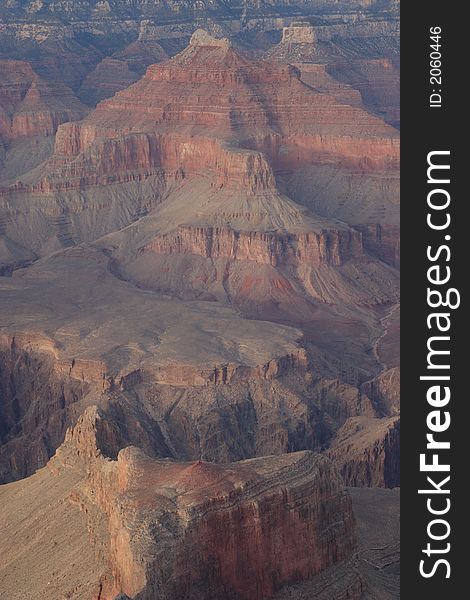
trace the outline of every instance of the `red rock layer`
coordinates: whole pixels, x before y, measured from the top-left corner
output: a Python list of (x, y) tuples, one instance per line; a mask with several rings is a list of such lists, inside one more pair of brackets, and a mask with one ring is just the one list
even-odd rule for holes
[(64, 85), (47, 83), (39, 78), (27, 62), (4, 60), (0, 62), (0, 137), (8, 142), (19, 138), (30, 137), (41, 135), (53, 135), (60, 124), (68, 121), (82, 119), (88, 111), (77, 99), (71, 90)]
[(201, 462), (183, 463), (150, 460), (135, 448), (122, 449), (115, 463), (105, 459), (99, 449), (114, 444), (113, 425), (93, 409), (89, 409), (69, 433), (55, 460), (58, 466), (84, 460), (88, 474), (86, 490), (108, 515), (110, 536), (110, 560), (114, 583), (103, 589), (100, 598), (110, 600), (120, 593), (149, 600), (158, 596), (170, 600), (176, 600), (189, 596), (194, 600), (260, 600), (267, 598), (284, 585), (305, 580), (351, 555), (355, 546), (354, 526), (350, 500), (327, 458), (307, 452), (220, 465)]
[(141, 251), (165, 255), (178, 254), (193, 254), (208, 258), (226, 258), (243, 261), (253, 261), (275, 267), (282, 266), (318, 265), (323, 264), (340, 266), (348, 259), (362, 255), (361, 235), (353, 230), (325, 230), (320, 232), (298, 233), (240, 231), (219, 227), (197, 227), (179, 226), (175, 232), (157, 237)]
[(113, 95), (117, 92), (131, 85), (139, 78), (138, 74), (130, 70), (126, 62), (124, 61), (111, 58), (104, 58), (96, 67), (84, 80), (78, 92), (82, 101), (89, 105), (95, 105), (100, 101)]
[[(164, 63), (152, 65), (140, 81), (101, 103), (87, 120), (59, 128), (54, 155), (49, 164), (48, 182), (41, 182), (35, 188), (47, 190), (55, 186), (63, 187), (59, 180), (77, 178), (81, 185), (105, 182), (105, 177), (112, 172), (114, 181), (127, 180), (130, 172), (150, 170), (158, 166), (170, 171), (198, 172), (211, 167), (218, 172), (218, 180), (248, 178), (250, 187), (254, 178), (261, 181), (272, 176), (259, 152), (264, 153), (275, 170), (294, 170), (306, 164), (339, 161), (362, 169), (397, 168), (399, 150), (397, 133), (378, 119), (358, 108), (338, 102), (334, 94), (320, 93), (301, 82), (299, 71), (293, 67), (264, 61), (253, 61), (236, 52), (226, 41), (195, 34), (189, 47), (176, 57)], [(256, 153), (250, 154), (237, 148), (246, 148)]]
[(400, 83), (398, 61), (383, 58), (381, 59), (360, 59), (335, 62), (328, 66), (329, 72), (339, 80), (348, 83), (360, 92), (365, 106), (374, 111), (383, 114), (386, 121), (394, 126), (399, 127), (400, 123)]
[(274, 187), (274, 178), (271, 168), (263, 155), (256, 151), (233, 149), (217, 140), (203, 137), (150, 133), (127, 134), (119, 138), (109, 137), (112, 133), (99, 131), (92, 127), (71, 122), (60, 127), (56, 137), (55, 153), (49, 161), (49, 169), (44, 177), (34, 184), (26, 185), (20, 182), (9, 188), (2, 190), (4, 194), (16, 192), (46, 193), (53, 191), (79, 189), (83, 187), (142, 180), (163, 169), (167, 177), (179, 179), (200, 173), (208, 170), (214, 177), (214, 187), (240, 188), (252, 193)]
[(370, 419), (363, 417), (353, 417), (346, 422), (339, 432), (328, 454), (337, 467), (347, 485), (357, 487), (386, 487), (392, 488), (400, 486), (400, 418), (396, 417), (380, 419)]

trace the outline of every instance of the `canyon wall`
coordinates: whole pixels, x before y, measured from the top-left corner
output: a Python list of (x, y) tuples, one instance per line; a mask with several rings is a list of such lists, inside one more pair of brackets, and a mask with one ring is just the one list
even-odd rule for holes
[(158, 594), (168, 600), (184, 597), (190, 592), (192, 598), (203, 600), (223, 597), (241, 600), (270, 598), (281, 586), (310, 578), (335, 563), (349, 557), (356, 546), (350, 500), (326, 458), (304, 452), (280, 457), (249, 460), (227, 466), (202, 462), (178, 463), (171, 461), (152, 461), (135, 448), (128, 448), (120, 452), (116, 462), (110, 462), (101, 454), (101, 443), (109, 444), (110, 426), (95, 409), (89, 409), (69, 432), (54, 461), (66, 466), (76, 460), (85, 461), (88, 475), (83, 491), (102, 507), (109, 519), (112, 590), (101, 590), (105, 599), (122, 592), (131, 597), (149, 599)]

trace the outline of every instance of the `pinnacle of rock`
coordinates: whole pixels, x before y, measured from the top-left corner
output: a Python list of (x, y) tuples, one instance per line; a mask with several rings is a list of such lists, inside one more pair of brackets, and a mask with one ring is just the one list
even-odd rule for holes
[(192, 36), (190, 42), (190, 46), (209, 46), (225, 48), (227, 49), (231, 47), (231, 43), (229, 39), (225, 38), (216, 38), (211, 35), (205, 30), (200, 28), (195, 31)]

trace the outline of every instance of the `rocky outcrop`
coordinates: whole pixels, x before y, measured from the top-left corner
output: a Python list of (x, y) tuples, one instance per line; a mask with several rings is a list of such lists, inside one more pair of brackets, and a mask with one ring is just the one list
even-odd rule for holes
[(400, 233), (398, 225), (392, 225), (377, 223), (378, 224), (363, 225), (358, 227), (362, 233), (365, 248), (370, 252), (378, 256), (387, 263), (399, 268), (400, 264)]
[(382, 372), (377, 377), (366, 383), (362, 386), (363, 391), (371, 398), (375, 405), (380, 416), (395, 416), (400, 414), (400, 371), (399, 367), (393, 367)]
[(104, 58), (96, 67), (85, 79), (79, 89), (78, 94), (82, 101), (88, 105), (95, 106), (99, 101), (112, 96), (117, 92), (129, 86), (139, 79), (139, 75), (129, 69), (128, 64), (124, 61), (113, 58)]
[[(24, 302), (29, 303), (31, 295), (36, 298), (35, 321), (38, 333), (17, 327), (14, 335), (6, 333), (2, 339), (2, 382), (1, 407), (3, 423), (1, 454), (4, 467), (2, 478), (7, 481), (24, 477), (43, 465), (62, 441), (65, 429), (89, 403), (97, 403), (116, 418), (119, 445), (137, 444), (152, 456), (169, 456), (185, 460), (199, 458), (220, 462), (306, 449), (320, 450), (329, 445), (340, 427), (352, 416), (376, 414), (370, 399), (353, 386), (314, 378), (305, 350), (297, 345), (299, 331), (277, 325), (244, 320), (214, 303), (182, 303), (174, 299), (163, 300), (131, 287), (100, 270), (93, 253), (84, 261), (86, 277), (68, 261), (61, 267), (58, 254), (54, 265), (46, 260), (46, 272), (30, 267), (36, 274), (22, 282), (15, 277), (7, 285), (24, 285)], [(1, 311), (2, 318), (10, 321), (8, 302), (7, 297)], [(101, 299), (94, 290), (97, 276), (103, 286)], [(24, 310), (18, 289), (15, 310)], [(60, 287), (49, 278), (52, 267)], [(52, 288), (55, 304), (51, 309), (49, 300)], [(71, 298), (63, 297), (64, 289), (70, 292)], [(80, 251), (70, 251), (78, 260)]]
[(25, 138), (37, 136), (50, 136), (54, 134), (60, 124), (68, 121), (77, 120), (85, 116), (87, 109), (80, 103), (71, 90), (64, 85), (47, 83), (35, 74), (29, 63), (20, 61), (8, 61), (2, 60), (0, 64), (0, 138), (7, 142), (21, 138)]
[(64, 364), (57, 360), (57, 350), (51, 340), (44, 336), (34, 335), (13, 337), (1, 336), (0, 344), (0, 482), (9, 481), (27, 476), (43, 465), (54, 452), (63, 440), (66, 429), (77, 415), (77, 410), (86, 395), (92, 391), (99, 393), (107, 385), (104, 379), (103, 365), (92, 361), (74, 361), (70, 364)]
[(312, 26), (307, 23), (294, 23), (289, 26), (283, 29), (282, 39), (282, 43), (307, 44), (315, 44), (315, 35), (313, 26)]
[(266, 58), (283, 62), (291, 63), (302, 62), (313, 62), (317, 56), (317, 41), (314, 27), (307, 22), (295, 22), (283, 28), (281, 42), (277, 45), (269, 49), (265, 54)]
[[(169, 169), (177, 156), (179, 164), (173, 166), (190, 172), (191, 166), (199, 171), (206, 166), (218, 165), (217, 150), (212, 135), (232, 145), (231, 153), (224, 151), (222, 157), (236, 166), (245, 154), (237, 155), (236, 148), (244, 147), (267, 155), (275, 169), (294, 169), (310, 161), (339, 160), (364, 167), (395, 167), (398, 157), (398, 141), (392, 129), (355, 107), (337, 104), (334, 96), (316, 93), (300, 81), (300, 74), (293, 67), (250, 61), (238, 53), (224, 40), (209, 39), (198, 33), (186, 50), (170, 61), (150, 67), (142, 80), (108, 100), (102, 102), (90, 118), (76, 125), (61, 128), (57, 138), (55, 155), (50, 163), (51, 168), (63, 168), (72, 161), (73, 173), (63, 172), (62, 177), (82, 172), (84, 177), (91, 166), (97, 174), (112, 170), (148, 169), (158, 165)], [(197, 149), (193, 149), (194, 141), (182, 132), (189, 130), (193, 136), (198, 135)], [(181, 95), (181, 85), (192, 87), (189, 95)], [(236, 178), (236, 168), (227, 172)], [(267, 136), (266, 130), (278, 130)]]
[[(353, 385), (325, 379), (321, 356), (312, 360), (300, 345), (300, 330), (259, 320), (246, 319), (215, 302), (185, 302), (140, 290), (112, 275), (105, 254), (80, 247), (63, 251), (2, 282), (1, 314), (4, 337), (2, 412), (9, 431), (3, 432), (4, 479), (21, 478), (43, 464), (61, 442), (65, 428), (90, 401), (115, 415), (122, 444), (137, 444), (152, 456), (169, 456), (183, 460), (203, 459), (222, 462), (305, 449), (320, 450), (328, 447), (348, 418), (360, 416), (375, 417), (377, 413), (369, 397)], [(15, 325), (13, 314), (24, 314), (29, 308), (33, 297), (35, 334), (27, 324)], [(347, 361), (347, 346), (342, 342), (342, 362)], [(336, 311), (331, 323), (337, 323)]]
[(58, 468), (82, 461), (86, 462), (88, 476), (83, 489), (108, 515), (110, 538), (110, 559), (113, 582), (111, 590), (103, 590), (103, 598), (112, 598), (119, 593), (144, 599), (154, 598), (156, 593), (168, 600), (184, 597), (190, 591), (193, 599), (228, 598), (250, 600), (268, 598), (282, 586), (310, 578), (333, 564), (351, 556), (355, 542), (350, 500), (327, 459), (311, 453), (297, 453), (281, 457), (257, 459), (226, 465), (214, 465), (200, 461), (193, 464), (151, 460), (135, 448), (122, 449), (115, 463), (105, 459), (101, 450), (102, 440), (109, 444), (109, 423), (94, 409), (89, 409), (69, 432), (54, 461)]
[(276, 267), (286, 266), (315, 265), (323, 264), (340, 266), (350, 259), (362, 256), (362, 247), (360, 235), (352, 230), (337, 231), (331, 230), (318, 232), (293, 234), (270, 232), (246, 232), (214, 227), (187, 227), (181, 226), (174, 233), (159, 236), (141, 251), (165, 255), (178, 254), (192, 254), (212, 259), (225, 258), (240, 261), (251, 261)]
[[(84, 79), (104, 57), (112, 56), (136, 41), (155, 45), (153, 49), (155, 60), (141, 59), (144, 53), (139, 52), (141, 65), (161, 60), (157, 44), (164, 46), (166, 53), (173, 55), (182, 49), (193, 33), (195, 22), (219, 36), (235, 36), (242, 44), (265, 50), (267, 43), (279, 38), (282, 28), (301, 19), (320, 18), (323, 25), (314, 29), (321, 30), (321, 38), (339, 40), (345, 45), (356, 35), (360, 35), (361, 51), (369, 51), (369, 45), (376, 51), (387, 47), (385, 40), (391, 39), (391, 32), (396, 36), (397, 1), (380, 2), (379, 6), (366, 0), (361, 3), (319, 1), (313, 3), (300, 0), (293, 2), (251, 2), (229, 6), (224, 2), (135, 2), (131, 1), (97, 2), (23, 2), (12, 0), (0, 7), (0, 47), (5, 55), (25, 59), (34, 58), (35, 70), (46, 78), (66, 83), (76, 91)], [(349, 54), (342, 48), (341, 56)], [(337, 50), (337, 44), (332, 43), (332, 49)], [(357, 9), (362, 4), (364, 10)]]
[[(249, 198), (267, 194), (276, 197), (279, 174), (293, 173), (313, 165), (340, 163), (343, 167), (366, 172), (396, 169), (398, 157), (398, 138), (394, 130), (356, 106), (343, 103), (342, 96), (347, 93), (326, 83), (322, 91), (303, 83), (298, 69), (287, 65), (253, 60), (237, 51), (227, 39), (214, 38), (205, 32), (197, 31), (186, 49), (171, 60), (151, 66), (140, 81), (99, 104), (86, 120), (61, 124), (56, 135), (54, 152), (40, 170), (19, 178), (14, 184), (0, 189), (0, 211), (4, 207), (5, 234), (8, 241), (40, 255), (55, 242), (42, 237), (51, 215), (62, 224), (58, 244), (65, 245), (92, 239), (124, 226), (159, 203), (175, 183), (192, 181), (204, 174), (216, 193), (237, 192)], [(248, 250), (254, 254), (271, 254), (268, 264), (291, 265), (291, 257), (273, 256), (277, 252), (296, 255), (299, 263), (312, 253), (312, 261), (339, 265), (360, 254), (361, 236), (351, 231), (337, 232), (337, 224), (328, 223), (318, 227), (297, 218), (305, 235), (288, 231), (287, 243), (269, 242), (273, 249)], [(32, 204), (25, 199), (33, 196), (43, 198), (35, 203), (34, 219), (42, 221), (36, 228), (41, 236), (10, 226), (11, 203), (30, 213)], [(239, 235), (250, 240), (244, 246), (257, 244), (257, 238), (267, 237), (253, 225), (253, 232)], [(153, 244), (171, 247), (173, 242), (166, 233)], [(277, 201), (272, 213), (282, 209), (285, 200)], [(283, 225), (283, 217), (272, 219), (278, 228)], [(202, 230), (210, 230), (212, 224), (201, 222)], [(224, 235), (225, 227), (217, 228), (217, 234)], [(309, 233), (313, 230), (325, 230), (324, 234)], [(89, 226), (92, 220), (100, 226)], [(268, 195), (263, 210), (268, 206)]]
[(334, 462), (347, 485), (359, 487), (386, 487), (393, 488), (399, 486), (400, 478), (400, 421), (399, 417), (379, 419), (369, 419), (361, 417), (349, 419), (339, 432), (328, 454)]
[(369, 110), (382, 115), (387, 122), (396, 127), (400, 126), (400, 93), (399, 66), (398, 59), (389, 58), (359, 59), (353, 60), (349, 59), (331, 63), (328, 67), (328, 71), (337, 79), (352, 86), (360, 92), (364, 104)]

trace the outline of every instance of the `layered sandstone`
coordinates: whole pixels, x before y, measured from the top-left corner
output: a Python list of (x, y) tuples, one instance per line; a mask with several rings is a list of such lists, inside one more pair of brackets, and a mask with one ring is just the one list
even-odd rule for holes
[[(317, 211), (290, 199), (279, 185), (296, 174), (308, 183), (309, 169), (331, 167), (310, 164), (318, 143), (315, 161), (332, 160), (354, 164), (360, 147), (366, 182), (375, 171), (367, 156), (380, 160), (379, 147), (395, 148), (397, 138), (392, 129), (360, 109), (339, 103), (336, 95), (317, 91), (301, 82), (296, 68), (250, 59), (234, 50), (229, 42), (197, 32), (186, 50), (168, 62), (152, 66), (142, 80), (103, 103), (85, 120), (62, 125), (56, 135), (55, 150), (38, 179), (33, 173), (4, 192), (3, 233), (45, 258), (5, 283), (6, 299), (15, 298), (15, 314), (29, 314), (27, 321), (17, 323), (7, 306), (2, 314), (7, 339), (31, 336), (30, 319), (37, 333), (58, 350), (52, 364), (69, 366), (68, 381), (59, 380), (69, 391), (77, 377), (70, 365), (97, 367), (100, 403), (116, 411), (125, 427), (121, 436), (130, 443), (140, 443), (151, 455), (190, 459), (201, 456), (218, 462), (307, 448), (324, 449), (333, 443), (338, 431), (350, 417), (382, 417), (380, 402), (373, 403), (359, 384), (376, 376), (382, 368), (379, 358), (369, 353), (376, 326), (375, 311), (398, 300), (397, 273), (366, 253), (361, 233), (345, 224), (357, 206), (350, 202), (338, 218), (318, 216)], [(30, 415), (14, 414), (11, 397), (6, 401), (12, 432), (6, 452), (10, 461), (22, 422), (27, 439), (42, 446), (41, 463), (53, 452), (76, 409), (90, 401), (67, 392), (63, 401), (47, 391), (51, 407), (63, 402), (55, 421), (39, 418), (32, 402)], [(11, 463), (4, 477), (20, 477), (33, 471), (32, 456), (24, 455), (19, 468)], [(305, 345), (298, 329), (267, 323), (263, 319), (301, 324), (305, 334)], [(12, 204), (25, 217), (19, 229), (7, 211)], [(283, 103), (292, 99), (299, 114), (290, 114)], [(19, 364), (40, 360), (22, 352)], [(375, 123), (387, 140), (368, 130)], [(331, 129), (336, 109), (344, 115)], [(26, 392), (22, 404), (27, 407), (32, 393)]]
[[(127, 284), (118, 280), (107, 270), (108, 260), (99, 253), (74, 250), (50, 262), (30, 268), (26, 277), (16, 277), (3, 283), (2, 332), (2, 395), (0, 409), (2, 413), (2, 478), (6, 480), (24, 476), (43, 464), (62, 440), (65, 428), (91, 397), (102, 397), (103, 405), (113, 401), (122, 413), (123, 423), (132, 422), (142, 405), (128, 406), (127, 394), (133, 394), (136, 387), (142, 382), (175, 387), (171, 393), (177, 396), (183, 390), (225, 386), (240, 389), (250, 381), (271, 382), (294, 370), (306, 372), (306, 353), (298, 346), (299, 331), (291, 328), (243, 320), (230, 310), (214, 304), (187, 304), (137, 291)], [(140, 432), (127, 428), (130, 439), (137, 442), (147, 428), (152, 453), (170, 455), (167, 444), (156, 435), (158, 428), (153, 414), (141, 414), (139, 418), (143, 424)], [(32, 296), (35, 297), (33, 314), (34, 329), (26, 322), (15, 325), (12, 313), (28, 314)], [(123, 318), (133, 333), (132, 338), (119, 326)], [(55, 308), (48, 300), (54, 287)], [(101, 280), (100, 290), (95, 290), (95, 277)]]
[[(3, 510), (8, 519), (3, 540), (10, 570), (2, 572), (3, 588), (13, 600), (47, 588), (78, 599), (113, 600), (119, 593), (128, 597), (178, 599), (190, 593), (193, 599), (233, 598), (237, 600), (270, 598), (278, 589), (288, 597), (291, 585), (303, 581), (304, 585), (321, 588), (322, 578), (317, 582), (315, 576), (349, 560), (355, 549), (354, 523), (350, 498), (327, 458), (307, 452), (244, 461), (227, 465), (214, 465), (200, 461), (188, 463), (151, 459), (136, 448), (129, 447), (120, 451), (112, 420), (91, 406), (68, 432), (64, 442), (47, 466), (28, 479), (0, 488)], [(49, 545), (46, 557), (33, 539), (18, 553), (17, 536), (27, 536), (27, 529), (42, 537), (46, 531)], [(360, 581), (352, 566), (351, 576), (345, 579), (341, 592), (355, 599), (360, 597)], [(74, 535), (88, 544), (88, 552), (76, 554), (77, 544), (64, 543), (63, 535)], [(58, 564), (70, 561), (80, 576), (52, 570), (55, 558)], [(29, 565), (30, 577), (15, 581), (13, 574), (21, 563)], [(28, 513), (29, 503), (36, 502), (36, 510)], [(58, 544), (62, 559), (57, 555)]]
[(87, 113), (87, 109), (80, 103), (71, 90), (64, 85), (47, 83), (35, 74), (29, 63), (20, 61), (0, 61), (0, 138), (7, 143), (20, 138), (53, 135), (61, 123), (80, 119)]
[[(102, 102), (90, 118), (76, 127), (62, 129), (57, 139), (55, 163), (62, 157), (85, 159), (84, 153), (92, 150), (95, 161), (108, 152), (121, 154), (131, 161), (126, 168), (151, 168), (158, 164), (166, 164), (172, 155), (157, 140), (171, 128), (170, 145), (178, 131), (181, 144), (191, 144), (188, 135), (216, 136), (227, 141), (237, 140), (237, 145), (266, 153), (275, 168), (300, 167), (299, 161), (341, 160), (362, 165), (393, 166), (398, 158), (398, 143), (392, 129), (355, 107), (338, 104), (333, 96), (316, 93), (301, 82), (299, 72), (290, 67), (267, 62), (253, 62), (236, 52), (227, 41), (204, 37), (197, 32), (187, 49), (170, 61), (150, 67), (142, 80), (110, 99)], [(201, 147), (198, 153), (199, 161), (192, 166), (200, 170), (213, 164), (213, 156), (205, 155)], [(148, 147), (147, 155), (137, 149), (142, 143)], [(151, 147), (151, 137), (157, 137), (156, 148)], [(129, 144), (136, 145), (135, 150), (125, 150)], [(122, 170), (122, 166), (114, 164), (116, 171)], [(146, 131), (146, 137), (139, 137), (141, 131)], [(190, 95), (181, 88), (191, 88)], [(96, 171), (101, 172), (103, 168), (98, 165)], [(279, 153), (280, 146), (286, 149)]]
[[(399, 406), (395, 322), (391, 316), (398, 298), (398, 134), (372, 105), (373, 85), (365, 93), (329, 68), (360, 55), (378, 63), (368, 72), (384, 92), (390, 80), (373, 75), (375, 67), (395, 47), (393, 23), (373, 16), (375, 11), (332, 13), (322, 4), (283, 7), (249, 2), (240, 16), (236, 7), (212, 3), (207, 25), (214, 36), (200, 30), (192, 35), (193, 9), (206, 16), (207, 3), (174, 2), (145, 5), (99, 2), (89, 6), (45, 2), (37, 25), (10, 20), (8, 37), (34, 58), (34, 68), (43, 78), (26, 90), (18, 138), (0, 147), (0, 274), (0, 312), (0, 441), (1, 481), (28, 479), (0, 487), (0, 495), (9, 523), (1, 549), (9, 568), (0, 575), (2, 592), (13, 600), (57, 595), (78, 600), (128, 598), (206, 599), (355, 600), (367, 591), (353, 552), (351, 508), (329, 459), (302, 450), (326, 453), (350, 485), (392, 487), (398, 484)], [(69, 83), (91, 102), (109, 95), (83, 120), (57, 112), (35, 120), (34, 106), (42, 103), (55, 110), (63, 90), (44, 83), (44, 78)], [(262, 47), (293, 20), (315, 8), (323, 25), (287, 27), (281, 46), (291, 58), (302, 48), (295, 65), (253, 59), (235, 47)], [(45, 17), (51, 5), (57, 15), (67, 10), (67, 24)], [(11, 130), (9, 109), (0, 113), (0, 128)], [(32, 474), (57, 451), (47, 470)], [(32, 584), (18, 585), (26, 568)], [(66, 96), (66, 107), (76, 106), (74, 96)], [(69, 540), (86, 540), (89, 550)], [(128, 87), (136, 72), (145, 76)], [(6, 34), (0, 21), (0, 43)]]
[[(366, 304), (373, 290), (377, 301), (395, 301), (395, 283), (381, 284), (396, 277), (365, 256), (361, 235), (339, 222), (326, 220), (295, 205), (278, 188), (279, 173), (299, 172), (315, 163), (338, 161), (355, 169), (393, 169), (397, 162), (398, 140), (393, 129), (356, 107), (338, 102), (339, 90), (320, 92), (303, 83), (296, 68), (265, 61), (254, 61), (236, 51), (227, 39), (217, 39), (197, 30), (188, 48), (171, 60), (150, 67), (144, 77), (133, 86), (100, 103), (89, 118), (61, 126), (56, 136), (54, 153), (37, 179), (33, 176), (2, 191), (6, 203), (23, 204), (22, 198), (32, 195), (44, 198), (40, 203), (64, 227), (58, 240), (65, 245), (113, 231), (113, 223), (106, 220), (116, 212), (115, 229), (126, 225), (140, 214), (128, 206), (127, 195), (138, 187), (148, 196), (145, 186), (155, 189), (143, 210), (154, 209), (154, 239), (132, 238), (132, 256), (116, 257), (119, 272), (142, 285), (142, 261), (150, 279), (161, 281), (156, 289), (185, 297), (197, 297), (199, 291), (187, 289), (188, 277), (172, 285), (160, 271), (173, 267), (158, 260), (152, 270), (149, 253), (173, 261), (189, 255), (206, 259), (206, 268), (213, 271), (213, 261), (255, 262), (276, 269), (295, 269), (296, 273), (256, 274), (256, 279), (279, 279), (280, 285), (294, 301), (295, 312), (300, 313), (312, 299), (334, 304), (339, 296), (348, 298), (348, 303)], [(227, 301), (252, 313), (251, 283), (238, 273), (230, 276)], [(32, 236), (18, 237), (18, 231), (11, 226), (5, 233), (40, 255), (48, 251), (52, 241)], [(99, 218), (100, 230), (89, 228), (95, 205), (108, 216)], [(158, 204), (180, 207), (186, 203), (186, 213), (165, 214)], [(274, 303), (290, 304), (276, 289), (276, 283), (270, 284)], [(329, 272), (328, 267), (345, 267), (341, 272)], [(64, 195), (67, 199), (67, 216), (62, 209)], [(156, 224), (165, 219), (165, 228)], [(199, 280), (197, 271), (191, 279)], [(31, 211), (26, 201), (24, 210)]]
[[(1, 190), (5, 213), (7, 239), (40, 255), (54, 242), (9, 225), (10, 203), (26, 207), (21, 209), (30, 212), (31, 203), (22, 199), (40, 196), (33, 218), (49, 221), (51, 215), (60, 220), (64, 245), (93, 238), (128, 224), (139, 215), (139, 211), (152, 209), (177, 182), (193, 180), (203, 174), (212, 179), (213, 192), (236, 190), (243, 196), (278, 196), (278, 174), (296, 173), (312, 166), (339, 162), (353, 169), (367, 172), (381, 169), (394, 170), (398, 157), (398, 138), (393, 129), (356, 106), (344, 103), (345, 91), (326, 83), (321, 91), (302, 82), (300, 73), (296, 68), (267, 61), (254, 61), (236, 51), (227, 39), (216, 39), (198, 30), (187, 48), (171, 60), (151, 66), (140, 81), (100, 104), (86, 120), (63, 124), (57, 132), (54, 153), (39, 172), (32, 171), (12, 185)], [(331, 233), (326, 232), (321, 244), (343, 244), (327, 239), (352, 237), (356, 250), (362, 242), (356, 233), (337, 233), (338, 224), (324, 223)], [(136, 188), (152, 188), (157, 192), (146, 196), (144, 206), (132, 209), (127, 199), (131, 189), (138, 198), (142, 195)], [(303, 239), (296, 234), (296, 247), (311, 246), (315, 236)], [(107, 214), (95, 219), (93, 213), (96, 203)], [(382, 254), (382, 245), (370, 242), (367, 248)], [(303, 218), (303, 232), (308, 233), (312, 227)], [(278, 201), (272, 211), (281, 210), (286, 200)], [(100, 223), (99, 230), (90, 228), (90, 219)], [(335, 256), (330, 262), (337, 265), (345, 261)], [(106, 222), (115, 213), (117, 218)]]
[(335, 78), (352, 86), (360, 92), (364, 105), (374, 112), (383, 115), (385, 120), (392, 125), (399, 127), (400, 121), (400, 101), (399, 68), (398, 59), (384, 58), (359, 59), (334, 62), (328, 66), (328, 70)]
[[(379, 414), (368, 396), (355, 386), (325, 376), (332, 370), (324, 364), (333, 349), (327, 346), (312, 361), (301, 344), (301, 332), (297, 329), (258, 320), (247, 320), (216, 302), (199, 301), (185, 302), (140, 290), (113, 275), (112, 262), (101, 252), (81, 247), (59, 252), (4, 281), (1, 307), (3, 388), (1, 406), (7, 428), (2, 434), (3, 480), (26, 476), (43, 464), (61, 442), (65, 429), (92, 400), (119, 418), (121, 443), (137, 444), (151, 455), (191, 460), (201, 456), (207, 460), (221, 462), (306, 449), (320, 450), (331, 445), (338, 431), (350, 417), (365, 416), (373, 420)], [(330, 316), (326, 311), (312, 317), (313, 339), (317, 345), (324, 335), (315, 328), (339, 327), (336, 309)], [(341, 347), (343, 365), (358, 361), (357, 349), (342, 338)], [(17, 322), (18, 315), (28, 315), (34, 328), (24, 318)], [(252, 289), (259, 295), (259, 284)]]
[(104, 58), (96, 67), (85, 79), (80, 87), (78, 93), (83, 102), (91, 106), (95, 105), (100, 101), (113, 95), (117, 92), (131, 85), (139, 78), (138, 74), (130, 70), (127, 63), (124, 61), (113, 58)]
[(323, 264), (339, 266), (351, 258), (362, 254), (362, 246), (360, 236), (353, 231), (324, 231), (307, 233), (291, 234), (272, 232), (248, 232), (212, 227), (196, 227), (192, 228), (181, 226), (174, 233), (162, 235), (150, 243), (143, 251), (148, 251), (158, 254), (192, 254), (212, 259), (225, 258), (241, 261), (253, 261), (275, 267), (282, 266), (319, 265)]
[[(156, 592), (168, 599), (184, 597), (190, 589), (193, 598), (218, 598), (257, 599), (268, 598), (283, 585), (310, 578), (327, 567), (350, 556), (354, 548), (353, 522), (350, 502), (327, 460), (307, 452), (282, 457), (257, 459), (225, 466), (201, 462), (181, 464), (170, 461), (151, 461), (134, 447), (121, 451), (115, 463), (109, 463), (99, 454), (102, 416), (89, 410), (69, 434), (57, 456), (58, 461), (68, 463), (75, 452), (89, 460), (89, 492), (108, 515), (110, 527), (111, 568), (114, 580), (113, 594), (123, 592), (132, 597), (153, 598)], [(97, 430), (98, 444), (90, 443), (90, 428)], [(146, 540), (142, 539), (141, 531), (147, 531)]]
[[(320, 40), (334, 39), (334, 43), (320, 42), (320, 47), (328, 56), (335, 55), (349, 56), (352, 48), (355, 54), (383, 53), (397, 37), (397, 10), (396, 1), (381, 2), (379, 7), (367, 1), (362, 2), (364, 10), (358, 9), (359, 3), (306, 2), (302, 0), (291, 2), (250, 2), (233, 6), (222, 2), (112, 2), (23, 2), (13, 0), (0, 7), (0, 52), (7, 56), (28, 60), (33, 57), (35, 70), (48, 79), (64, 82), (77, 91), (83, 80), (103, 58), (120, 52), (136, 39), (147, 46), (161, 44), (171, 56), (180, 51), (192, 34), (195, 22), (218, 35), (235, 36), (243, 45), (265, 50), (267, 41), (271, 42), (282, 34), (282, 28), (301, 19), (318, 18), (320, 13), (323, 25), (314, 27)], [(144, 59), (147, 65), (160, 60), (160, 54), (156, 46), (153, 60)]]
[(370, 420), (366, 418), (359, 417), (348, 420), (340, 431), (329, 453), (330, 457), (334, 460), (345, 481), (349, 485), (359, 487), (388, 487), (393, 488), (399, 486), (400, 476), (400, 418), (396, 417)]

